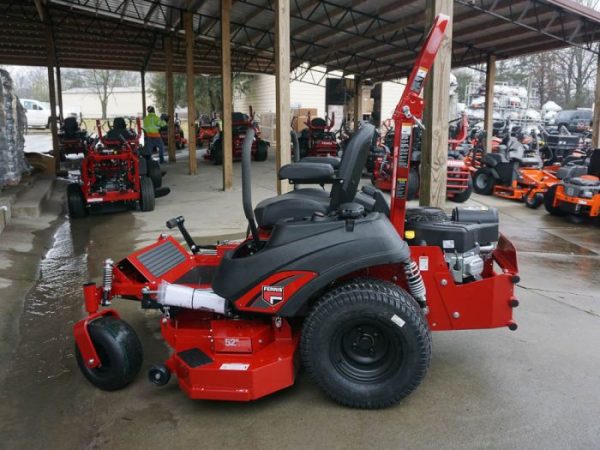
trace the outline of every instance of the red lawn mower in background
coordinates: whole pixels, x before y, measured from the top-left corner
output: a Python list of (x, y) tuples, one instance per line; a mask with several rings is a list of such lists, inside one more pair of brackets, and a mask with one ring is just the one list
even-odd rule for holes
[[(254, 119), (254, 113), (251, 106), (249, 115), (239, 112), (232, 112), (232, 135), (233, 143), (232, 148), (234, 161), (239, 161), (242, 157), (242, 145), (248, 130), (253, 129), (252, 156), (255, 161), (265, 161), (268, 155), (268, 151), (270, 144), (268, 141), (261, 139), (260, 127)], [(222, 135), (220, 132), (205, 153), (204, 158), (211, 161), (216, 165), (221, 165), (223, 162), (223, 154)]]
[(92, 141), (86, 130), (81, 128), (76, 117), (67, 117), (62, 122), (58, 133), (59, 151), (61, 160), (64, 160), (65, 155), (72, 154), (84, 154)]
[(124, 118), (114, 118), (113, 127), (103, 136), (101, 122), (97, 119), (98, 142), (90, 144), (83, 160), (81, 168), (81, 176), (79, 181), (68, 185), (67, 190), (67, 201), (70, 218), (81, 218), (88, 214), (90, 208), (95, 208), (109, 204), (117, 204), (131, 206), (139, 205), (141, 211), (150, 211), (154, 209), (155, 201), (155, 187), (151, 178), (140, 170), (140, 161), (145, 166), (146, 160), (139, 157), (139, 137), (141, 133), (141, 126), (140, 119), (136, 119), (137, 131), (127, 126)]
[(405, 209), (413, 124), (422, 117), (423, 101), (419, 96), (448, 24), (448, 17), (438, 16), (425, 42), (393, 118), (399, 133), (394, 142), (393, 182), (391, 210), (381, 192), (372, 188), (356, 191), (375, 129), (367, 122), (351, 137), (337, 172), (327, 163), (294, 163), (282, 167), (279, 176), (297, 184), (332, 184), (331, 195), (321, 189), (304, 188), (260, 202), (253, 211), (250, 189), (251, 151), (254, 129), (247, 129), (242, 165), (243, 207), (250, 228), (246, 239), (207, 246), (196, 245), (184, 226), (183, 216), (169, 220), (166, 227), (179, 229), (190, 250), (186, 250), (173, 236), (161, 235), (156, 242), (116, 262), (106, 260), (102, 286), (90, 282), (83, 287), (87, 316), (75, 325), (76, 358), (83, 375), (94, 385), (107, 391), (122, 388), (134, 380), (142, 365), (141, 343), (134, 331), (109, 304), (118, 297), (139, 301), (142, 308), (159, 309), (161, 334), (172, 350), (166, 362), (152, 367), (148, 375), (151, 382), (163, 386), (176, 374), (180, 388), (192, 399), (251, 401), (293, 385), (300, 361), (319, 386), (337, 402), (351, 407), (376, 409), (393, 405), (412, 392), (425, 377), (431, 358), (431, 331), (505, 327), (517, 329), (511, 313), (518, 303), (512, 290), (518, 281), (516, 253), (510, 242), (499, 233), (497, 210), (456, 208), (451, 219), (436, 208)]
[(336, 138), (336, 134), (331, 131), (335, 123), (335, 115), (333, 112), (330, 119), (327, 115), (325, 119), (317, 117), (312, 119), (309, 112), (306, 124), (307, 128), (303, 129), (299, 138), (300, 150), (301, 157), (313, 157), (330, 156), (337, 157), (339, 154), (340, 146)]
[(207, 114), (201, 115), (196, 123), (196, 147), (201, 148), (204, 141), (209, 148), (214, 138), (218, 135), (220, 131), (217, 120), (216, 113), (213, 112), (210, 118)]
[[(188, 142), (185, 138), (183, 129), (181, 127), (181, 122), (176, 112), (174, 121), (175, 131), (175, 146), (177, 150), (182, 149), (186, 146)], [(160, 134), (162, 139), (165, 146), (168, 146), (169, 133), (168, 132), (168, 125), (160, 128)], [(167, 114), (163, 113), (160, 118), (168, 124), (169, 117)]]
[[(466, 127), (466, 116), (462, 120), (463, 126), (462, 131), (452, 139), (449, 140), (449, 149), (447, 165), (447, 199), (459, 203), (464, 202), (470, 198), (472, 191), (472, 182), (469, 167), (463, 160), (463, 156), (455, 149), (465, 141), (467, 136)], [(418, 198), (420, 186), (421, 139), (422, 131), (421, 127), (415, 126), (412, 132), (411, 139), (413, 147), (411, 154), (411, 166), (407, 188), (407, 198), (410, 200)], [(386, 151), (376, 156), (371, 181), (378, 190), (391, 191), (392, 184), (393, 155), (391, 151)], [(385, 145), (384, 149), (393, 148), (392, 144), (395, 136), (394, 128), (388, 126), (384, 139)], [(387, 120), (384, 124), (389, 123)]]

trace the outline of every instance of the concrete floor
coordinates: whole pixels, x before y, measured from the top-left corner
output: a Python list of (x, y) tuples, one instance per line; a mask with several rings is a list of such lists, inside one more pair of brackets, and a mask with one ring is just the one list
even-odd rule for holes
[[(232, 192), (220, 192), (221, 169), (200, 161), (198, 176), (187, 176), (184, 163), (169, 166), (165, 181), (173, 190), (169, 196), (157, 200), (155, 212), (129, 212), (95, 216), (70, 223), (63, 211), (57, 216), (64, 198), (59, 188), (40, 221), (11, 223), (0, 237), (0, 405), (0, 448), (124, 448), (367, 448), (525, 448), (530, 449), (598, 448), (600, 441), (600, 237), (598, 225), (573, 225), (548, 215), (543, 209), (532, 211), (519, 204), (493, 198), (474, 196), (472, 202), (500, 207), (501, 229), (518, 247), (522, 281), (516, 291), (521, 303), (515, 315), (519, 328), (515, 333), (505, 329), (434, 334), (433, 361), (428, 375), (417, 391), (397, 406), (381, 411), (361, 411), (339, 407), (324, 396), (303, 372), (294, 387), (254, 403), (242, 404), (188, 400), (173, 381), (166, 387), (156, 388), (144, 380), (147, 367), (167, 357), (167, 349), (160, 338), (156, 313), (140, 312), (134, 302), (118, 301), (116, 306), (136, 329), (144, 345), (145, 359), (141, 375), (130, 387), (112, 394), (95, 389), (80, 375), (73, 356), (72, 326), (83, 314), (80, 284), (90, 279), (99, 280), (104, 257), (120, 258), (155, 239), (164, 229), (164, 220), (183, 213), (193, 236), (237, 235), (245, 229), (239, 180)], [(265, 163), (254, 163), (253, 201), (273, 195), (273, 158)], [(241, 166), (235, 163), (237, 181)]]

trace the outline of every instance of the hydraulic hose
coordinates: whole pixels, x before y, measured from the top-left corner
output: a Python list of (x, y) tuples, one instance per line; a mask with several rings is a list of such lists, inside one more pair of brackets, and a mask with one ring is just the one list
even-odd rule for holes
[(290, 133), (293, 145), (294, 162), (299, 162), (300, 160), (300, 155), (299, 142), (298, 137), (296, 132), (292, 129)]
[(243, 207), (245, 216), (248, 221), (252, 237), (256, 245), (260, 243), (257, 226), (255, 221), (251, 195), (251, 155), (252, 145), (255, 135), (255, 131), (252, 127), (248, 127), (242, 147), (242, 191)]

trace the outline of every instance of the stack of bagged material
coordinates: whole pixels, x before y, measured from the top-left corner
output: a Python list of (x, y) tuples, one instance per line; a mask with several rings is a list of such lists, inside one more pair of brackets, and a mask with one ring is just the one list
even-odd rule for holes
[(0, 69), (0, 188), (6, 185), (14, 185), (19, 183), (22, 174), (30, 170), (30, 166), (24, 156), (24, 129), (26, 121), (25, 111), (17, 97), (13, 92), (12, 79), (7, 71)]

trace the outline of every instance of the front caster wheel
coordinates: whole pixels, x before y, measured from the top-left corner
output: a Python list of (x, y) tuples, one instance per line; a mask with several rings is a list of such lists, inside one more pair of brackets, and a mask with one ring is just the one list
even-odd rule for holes
[(153, 365), (150, 369), (148, 373), (148, 377), (149, 381), (157, 386), (163, 386), (167, 384), (170, 380), (171, 376), (170, 372), (166, 366), (162, 364), (156, 364), (158, 365)]
[(337, 402), (350, 407), (370, 409), (384, 408), (393, 405), (408, 395), (421, 383), (428, 369), (431, 353), (431, 337), (427, 322), (418, 304), (406, 291), (391, 283), (373, 279), (364, 279), (346, 283), (326, 293), (315, 305), (304, 323), (301, 344), (302, 359), (307, 370), (320, 387)]
[(91, 322), (88, 326), (88, 331), (101, 363), (99, 367), (89, 369), (84, 362), (78, 347), (76, 345), (76, 359), (82, 373), (93, 385), (103, 390), (118, 390), (132, 382), (141, 368), (143, 357), (141, 344), (137, 335), (131, 326), (124, 321), (111, 316), (105, 316)]

